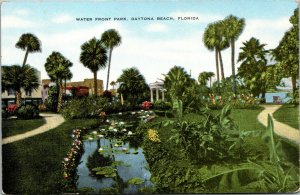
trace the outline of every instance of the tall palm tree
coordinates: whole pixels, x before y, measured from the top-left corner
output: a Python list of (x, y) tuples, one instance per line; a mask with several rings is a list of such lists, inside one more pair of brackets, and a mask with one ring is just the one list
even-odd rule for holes
[(121, 43), (121, 37), (119, 33), (114, 29), (109, 29), (102, 34), (101, 39), (101, 40), (105, 46), (109, 51), (108, 66), (107, 79), (106, 86), (106, 90), (108, 90), (109, 80), (110, 71), (111, 63), (112, 52), (114, 48), (115, 47), (119, 46)]
[(210, 86), (209, 84), (211, 90), (211, 79), (215, 74), (212, 72), (203, 72), (199, 74), (198, 81), (200, 84), (201, 85), (202, 85), (206, 86), (207, 82), (208, 80), (210, 84)]
[(21, 99), (22, 95), (21, 93), (21, 89), (28, 90), (26, 91), (36, 90), (39, 86), (39, 78), (37, 72), (38, 71), (29, 65), (20, 66), (18, 65), (14, 65), (12, 66), (3, 66), (2, 69), (2, 79), (1, 83), (3, 87), (4, 85), (7, 91), (11, 87), (15, 92), (16, 101), (17, 107), (21, 106)]
[(95, 37), (84, 43), (81, 47), (80, 61), (84, 66), (88, 68), (93, 72), (94, 76), (94, 93), (97, 97), (97, 73), (100, 69), (104, 69), (106, 67), (107, 57), (107, 51), (100, 40), (97, 40)]
[(52, 81), (55, 81), (58, 87), (58, 99), (57, 112), (60, 112), (62, 104), (63, 84), (63, 80), (71, 77), (71, 73), (69, 69), (73, 64), (60, 53), (53, 51), (51, 55), (50, 54), (46, 60), (45, 67), (45, 68), (48, 75)]
[(113, 91), (116, 84), (116, 82), (115, 81), (111, 81), (110, 84), (113, 88)]
[(231, 15), (230, 15), (226, 17), (223, 22), (226, 27), (225, 30), (225, 35), (228, 40), (229, 40), (231, 48), (231, 63), (232, 69), (233, 87), (233, 91), (236, 95), (236, 85), (235, 66), (235, 42), (239, 37), (243, 31), (243, 30), (245, 26), (245, 22), (244, 18), (239, 19), (238, 17)]
[(28, 33), (24, 33), (26, 34), (22, 34), (15, 46), (20, 49), (25, 50), (25, 56), (23, 62), (23, 67), (26, 63), (27, 59), (29, 53), (40, 52), (41, 52), (41, 42), (34, 34)]

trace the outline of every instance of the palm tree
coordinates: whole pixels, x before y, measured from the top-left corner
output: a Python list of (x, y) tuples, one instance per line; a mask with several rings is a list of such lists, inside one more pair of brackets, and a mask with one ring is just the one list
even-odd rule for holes
[(207, 49), (211, 51), (215, 51), (216, 68), (217, 82), (219, 83), (220, 80), (219, 75), (219, 66), (218, 61), (219, 63), (218, 57), (219, 57), (217, 45), (218, 39), (217, 27), (216, 23), (210, 23), (206, 28), (203, 36), (203, 40), (204, 44), (207, 48)]
[(84, 43), (81, 47), (80, 61), (84, 66), (88, 68), (93, 72), (94, 76), (94, 93), (96, 97), (97, 95), (97, 72), (101, 69), (105, 68), (106, 67), (107, 57), (107, 51), (102, 44), (102, 42), (94, 37), (94, 38)]
[(223, 60), (222, 59), (221, 51), (228, 48), (229, 46), (229, 42), (227, 38), (225, 36), (225, 31), (226, 25), (221, 21), (220, 21), (215, 24), (216, 26), (217, 32), (216, 30), (217, 35), (217, 39), (216, 46), (218, 51), (220, 63), (221, 74), (221, 78), (223, 81), (225, 77), (224, 72)]
[(26, 63), (27, 59), (29, 53), (40, 52), (41, 52), (41, 42), (35, 35), (30, 33), (25, 33), (27, 34), (22, 34), (15, 46), (20, 49), (25, 50), (25, 56), (23, 62), (23, 67)]
[(62, 104), (62, 96), (63, 92), (62, 89), (63, 84), (63, 80), (66, 79), (70, 78), (72, 75), (69, 69), (73, 64), (60, 53), (58, 52), (52, 52), (52, 54), (46, 59), (45, 68), (48, 74), (48, 75), (52, 81), (55, 81), (58, 87), (58, 99), (57, 112), (60, 112)]
[(242, 62), (239, 68), (238, 69), (238, 75), (242, 77), (243, 78), (246, 85), (251, 91), (255, 96), (259, 96), (260, 92), (262, 94), (262, 98), (265, 98), (266, 89), (267, 85), (266, 76), (267, 66), (266, 54), (269, 52), (263, 48), (267, 45), (265, 44), (261, 44), (259, 40), (253, 37), (250, 40), (243, 43), (244, 46), (240, 48), (243, 50), (239, 53), (238, 62)]
[(101, 39), (101, 40), (105, 46), (109, 51), (108, 66), (107, 79), (106, 86), (106, 90), (108, 90), (109, 79), (111, 63), (111, 58), (113, 49), (121, 44), (121, 37), (119, 33), (114, 29), (109, 29), (102, 34)]
[(116, 84), (116, 82), (115, 81), (111, 81), (110, 84), (113, 88), (113, 91)]
[(6, 90), (10, 88), (12, 88), (15, 92), (16, 101), (17, 107), (21, 106), (21, 99), (22, 95), (21, 93), (21, 89), (28, 90), (26, 91), (36, 90), (39, 86), (39, 78), (37, 72), (38, 71), (29, 65), (19, 66), (21, 65), (15, 65), (11, 66), (3, 66), (2, 69), (2, 79), (1, 83), (3, 87), (4, 85)]
[(120, 84), (120, 86), (118, 90), (123, 96), (125, 100), (129, 100), (131, 103), (135, 103), (140, 100), (145, 99), (146, 95), (150, 91), (148, 86), (146, 83), (144, 76), (140, 73), (138, 69), (133, 67), (134, 68), (131, 68), (125, 69), (117, 80)]
[(238, 17), (231, 15), (230, 15), (226, 17), (223, 22), (226, 27), (225, 30), (225, 35), (228, 40), (229, 40), (231, 48), (231, 61), (232, 69), (233, 87), (233, 91), (236, 95), (236, 85), (235, 66), (235, 42), (241, 34), (242, 33), (245, 26), (245, 21), (243, 18), (239, 19)]
[(211, 79), (215, 74), (212, 72), (203, 72), (199, 74), (198, 81), (200, 85), (202, 85), (206, 86), (208, 79), (210, 83), (210, 90), (211, 88)]

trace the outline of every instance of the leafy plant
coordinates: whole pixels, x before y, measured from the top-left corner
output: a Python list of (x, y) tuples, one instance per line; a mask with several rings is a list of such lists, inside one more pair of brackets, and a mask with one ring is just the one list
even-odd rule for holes
[(119, 193), (119, 189), (118, 188), (106, 187), (108, 188), (103, 188), (99, 190), (99, 193), (104, 194), (118, 194)]
[(39, 116), (39, 110), (33, 106), (31, 105), (26, 105), (22, 106), (18, 109), (16, 114), (18, 118), (23, 119), (31, 119), (38, 118)]
[(144, 183), (144, 180), (138, 177), (134, 177), (136, 178), (132, 178), (127, 181), (128, 184), (134, 185), (138, 185)]
[(105, 166), (103, 167), (97, 167), (92, 169), (92, 171), (96, 172), (96, 175), (98, 175), (106, 177), (115, 177), (117, 176), (116, 171), (117, 170), (109, 166)]

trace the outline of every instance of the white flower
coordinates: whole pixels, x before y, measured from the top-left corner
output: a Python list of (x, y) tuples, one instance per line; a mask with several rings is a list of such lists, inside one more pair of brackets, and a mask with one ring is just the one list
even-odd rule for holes
[(99, 134), (99, 135), (97, 136), (101, 138), (105, 136), (101, 134)]
[(96, 135), (97, 133), (97, 131), (93, 131), (92, 133)]
[(106, 121), (107, 123), (110, 122), (108, 119)]
[(127, 130), (126, 129), (122, 129), (122, 132), (126, 132)]
[(65, 161), (69, 161), (69, 159), (68, 158), (64, 158)]
[(91, 137), (87, 138), (90, 140), (93, 140), (93, 138)]
[(106, 129), (101, 129), (102, 132), (106, 131), (104, 130)]
[(123, 151), (129, 150), (126, 148), (122, 148)]
[(115, 128), (115, 129), (112, 130), (115, 132), (119, 131)]
[(99, 150), (99, 152), (104, 150), (102, 149), (104, 148), (99, 148), (98, 152)]
[(130, 130), (128, 133), (128, 135), (132, 135), (133, 134)]
[(109, 130), (112, 130), (114, 128), (111, 126), (110, 125)]
[(145, 111), (145, 113), (148, 113), (148, 111)]
[(122, 112), (117, 113), (120, 115), (122, 115)]
[(131, 112), (132, 115), (136, 114), (136, 112)]
[(151, 115), (148, 114), (145, 116), (149, 117)]
[(122, 122), (119, 122), (120, 125), (124, 125), (126, 123)]
[(141, 110), (141, 112), (144, 112), (144, 110)]
[(76, 136), (74, 135), (70, 136), (73, 138)]

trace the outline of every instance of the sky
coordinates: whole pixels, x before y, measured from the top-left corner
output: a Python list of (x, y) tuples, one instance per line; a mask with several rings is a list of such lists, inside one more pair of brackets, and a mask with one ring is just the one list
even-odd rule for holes
[[(78, 60), (81, 52), (80, 45), (94, 37), (100, 39), (103, 32), (109, 29), (116, 29), (122, 37), (122, 44), (113, 50), (111, 65), (110, 81), (116, 81), (124, 69), (132, 67), (138, 68), (145, 78), (147, 83), (151, 83), (163, 78), (163, 74), (165, 74), (175, 65), (182, 66), (195, 80), (202, 71), (216, 71), (214, 53), (205, 48), (202, 38), (205, 29), (208, 24), (222, 19), (231, 14), (244, 19), (246, 24), (243, 32), (236, 43), (236, 61), (242, 43), (253, 37), (258, 38), (261, 43), (267, 44), (265, 49), (272, 49), (276, 47), (286, 31), (291, 27), (289, 19), (297, 5), (295, 0), (185, 0), (120, 1), (122, 0), (82, 1), (69, 0), (61, 1), (10, 1), (2, 3), (1, 10), (1, 36), (2, 65), (22, 64), (26, 52), (16, 48), (15, 45), (21, 35), (25, 33), (35, 34), (42, 42), (42, 52), (29, 54), (27, 63), (40, 70), (42, 79), (49, 78), (44, 67), (47, 57), (54, 51), (58, 51), (73, 63), (71, 70), (73, 74), (72, 81), (79, 81), (85, 78), (93, 78), (93, 73)], [(222, 52), (225, 73), (226, 77), (231, 75), (231, 53), (229, 48)], [(105, 87), (107, 68), (98, 71), (98, 78), (103, 80)], [(132, 17), (153, 17), (155, 20), (131, 20)], [(178, 20), (178, 17), (198, 17), (198, 20)], [(156, 20), (157, 17), (173, 17), (175, 20)], [(76, 18), (92, 18), (92, 21), (77, 21)], [(95, 18), (111, 18), (111, 21), (96, 21)], [(119, 21), (113, 19), (126, 17), (127, 21)]]

